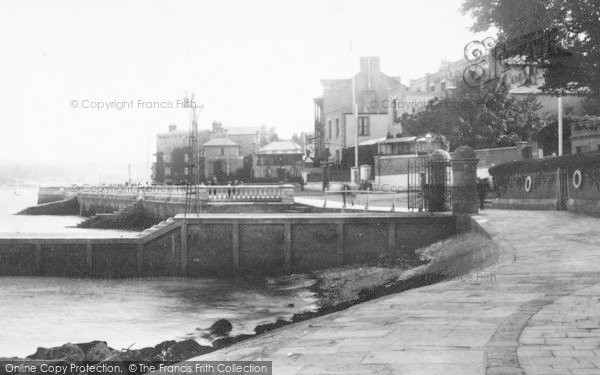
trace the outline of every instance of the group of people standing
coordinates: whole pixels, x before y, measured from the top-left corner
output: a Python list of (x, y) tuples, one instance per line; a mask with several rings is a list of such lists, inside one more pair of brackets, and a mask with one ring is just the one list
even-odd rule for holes
[[(242, 185), (244, 181), (235, 179), (233, 182), (230, 179), (227, 183), (227, 188), (228, 186), (227, 192), (228, 198), (231, 198), (231, 196), (236, 194), (236, 189), (232, 186)], [(206, 184), (205, 184), (203, 180), (200, 185), (203, 186), (215, 186), (219, 185), (219, 183), (216, 177), (213, 177), (208, 180)], [(208, 191), (209, 195), (217, 195), (217, 189), (213, 189), (209, 188)]]

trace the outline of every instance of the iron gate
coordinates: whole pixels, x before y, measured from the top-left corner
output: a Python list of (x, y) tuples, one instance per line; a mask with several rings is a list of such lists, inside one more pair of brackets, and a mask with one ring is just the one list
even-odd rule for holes
[(452, 210), (452, 174), (451, 161), (431, 161), (427, 159), (415, 159), (408, 160), (406, 177), (407, 183), (407, 206), (409, 210), (419, 212), (426, 211), (437, 212)]

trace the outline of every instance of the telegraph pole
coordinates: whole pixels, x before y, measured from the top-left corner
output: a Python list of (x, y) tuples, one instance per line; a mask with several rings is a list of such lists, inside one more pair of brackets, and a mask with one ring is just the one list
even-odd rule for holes
[(200, 213), (199, 190), (199, 155), (198, 138), (197, 111), (194, 93), (189, 100), (186, 96), (184, 103), (184, 107), (190, 109), (191, 113), (190, 119), (189, 140), (189, 152), (187, 168), (186, 189), (186, 198), (185, 215), (192, 210), (196, 214)]

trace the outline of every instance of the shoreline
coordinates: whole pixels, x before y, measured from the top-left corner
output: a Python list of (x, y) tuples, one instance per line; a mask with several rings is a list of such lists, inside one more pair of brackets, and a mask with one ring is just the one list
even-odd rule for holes
[[(110, 348), (105, 341), (94, 341), (82, 344), (70, 344), (48, 349), (39, 347), (36, 353), (25, 358), (1, 358), (6, 361), (41, 360), (93, 360), (97, 362), (110, 361), (146, 361), (157, 362), (186, 360), (206, 354), (285, 326), (346, 309), (354, 305), (392, 294), (444, 281), (481, 282), (491, 282), (491, 276), (487, 275), (479, 281), (479, 272), (476, 279), (461, 276), (493, 264), (498, 258), (498, 249), (492, 240), (481, 234), (471, 232), (454, 236), (417, 251), (415, 259), (380, 259), (373, 264), (340, 267), (290, 276), (295, 277), (308, 277), (314, 281), (307, 289), (317, 297), (319, 306), (316, 310), (296, 313), (288, 320), (279, 318), (274, 322), (258, 325), (254, 328), (254, 334), (241, 334), (230, 337), (231, 323), (224, 319), (220, 319), (204, 332), (213, 338), (210, 346), (200, 345), (194, 338), (181, 341), (167, 340), (155, 346), (132, 350), (117, 350)], [(91, 348), (96, 348), (96, 352), (89, 354)], [(274, 278), (276, 283), (283, 278)]]

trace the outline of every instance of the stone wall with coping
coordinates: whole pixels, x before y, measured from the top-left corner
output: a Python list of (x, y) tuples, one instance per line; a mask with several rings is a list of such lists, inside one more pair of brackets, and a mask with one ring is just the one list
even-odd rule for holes
[(152, 276), (179, 276), (200, 277), (210, 275), (254, 274), (264, 275), (307, 271), (374, 260), (382, 256), (412, 256), (415, 250), (456, 234), (456, 221), (454, 216), (380, 213), (263, 214), (206, 214), (185, 217), (181, 215), (137, 237), (127, 238), (0, 238), (0, 276), (51, 276), (74, 277), (129, 278)]
[(490, 170), (494, 174), (494, 188), (498, 198), (493, 201), (494, 207), (501, 208), (528, 209), (564, 209), (596, 216), (600, 216), (600, 153), (587, 153), (589, 154), (568, 155), (541, 159), (525, 163), (511, 163), (499, 166)]

